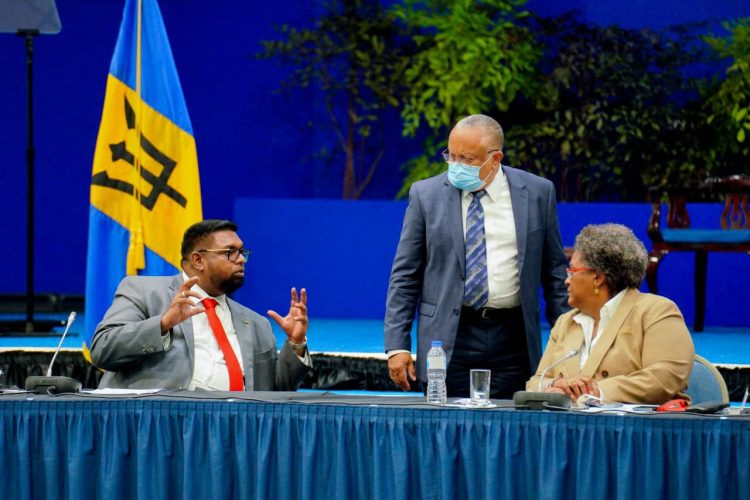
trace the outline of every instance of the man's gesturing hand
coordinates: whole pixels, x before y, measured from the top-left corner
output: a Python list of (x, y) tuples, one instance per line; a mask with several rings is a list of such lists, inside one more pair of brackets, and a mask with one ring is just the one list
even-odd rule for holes
[(289, 311), (286, 316), (282, 318), (279, 314), (272, 310), (266, 312), (285, 332), (289, 341), (298, 344), (305, 342), (308, 325), (307, 305), (307, 293), (305, 288), (301, 288), (299, 300), (298, 298), (296, 288), (291, 288), (291, 301)]
[(162, 315), (161, 322), (161, 326), (162, 334), (185, 320), (206, 310), (198, 301), (196, 305), (189, 298), (194, 297), (199, 301), (201, 297), (197, 292), (191, 291), (191, 287), (197, 283), (198, 277), (193, 277), (186, 280), (178, 289), (167, 311)]

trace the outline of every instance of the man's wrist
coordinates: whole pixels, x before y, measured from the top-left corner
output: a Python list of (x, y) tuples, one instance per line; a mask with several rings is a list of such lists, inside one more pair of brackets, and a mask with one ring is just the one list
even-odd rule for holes
[(301, 343), (296, 343), (294, 342), (290, 339), (288, 339), (288, 342), (291, 348), (296, 351), (302, 351), (307, 348), (307, 338), (305, 337)]
[(167, 322), (165, 317), (166, 313), (160, 317), (160, 323), (161, 332), (162, 336), (166, 336), (171, 328), (171, 327), (167, 326)]
[(386, 351), (386, 355), (388, 359), (398, 354), (405, 353), (411, 354), (409, 350), (401, 349), (391, 349)]

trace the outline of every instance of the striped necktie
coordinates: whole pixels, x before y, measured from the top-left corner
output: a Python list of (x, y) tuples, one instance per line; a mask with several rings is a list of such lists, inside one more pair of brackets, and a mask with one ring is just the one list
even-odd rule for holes
[(466, 232), (465, 249), (466, 277), (464, 295), (464, 304), (476, 310), (480, 308), (486, 304), (489, 296), (485, 237), (484, 218), (484, 211), (480, 200), (486, 193), (485, 189), (472, 193), (473, 199), (468, 209), (466, 223), (467, 228)]

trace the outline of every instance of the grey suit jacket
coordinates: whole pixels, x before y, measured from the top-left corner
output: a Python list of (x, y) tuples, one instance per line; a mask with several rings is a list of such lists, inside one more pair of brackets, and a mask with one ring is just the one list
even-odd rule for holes
[[(400, 239), (392, 269), (386, 305), (385, 328), (385, 350), (411, 349), (411, 329), (415, 312), (418, 308), (417, 370), (419, 380), (426, 381), (425, 359), (432, 340), (441, 340), (450, 363), (457, 332), (464, 291), (465, 269), (465, 248), (461, 204), (461, 191), (451, 185), (445, 173), (412, 184)], [(558, 221), (554, 186), (550, 181), (523, 171), (503, 166), (509, 185), (517, 239), (520, 293), (530, 365), (533, 371), (541, 358), (541, 343), (539, 321), (539, 286), (543, 287), (549, 324), (554, 324), (558, 316), (569, 310), (565, 284), (567, 261), (563, 253)]]
[[(100, 388), (148, 388), (185, 389), (192, 378), (195, 354), (192, 321), (187, 320), (172, 328), (172, 342), (165, 350), (161, 333), (160, 320), (183, 281), (182, 275), (170, 277), (129, 276), (122, 280), (115, 294), (115, 299), (96, 330), (92, 340), (91, 359), (97, 367), (107, 370), (100, 383)], [(309, 368), (302, 363), (287, 342), (277, 355), (276, 342), (268, 320), (251, 310), (227, 298), (242, 357), (246, 390), (266, 391), (277, 390), (296, 390)]]

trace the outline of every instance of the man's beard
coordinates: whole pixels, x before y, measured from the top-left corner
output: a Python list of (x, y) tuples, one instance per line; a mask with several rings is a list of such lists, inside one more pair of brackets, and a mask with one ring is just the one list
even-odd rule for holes
[(240, 288), (244, 283), (244, 277), (232, 275), (221, 283), (219, 288), (226, 294), (231, 294)]

